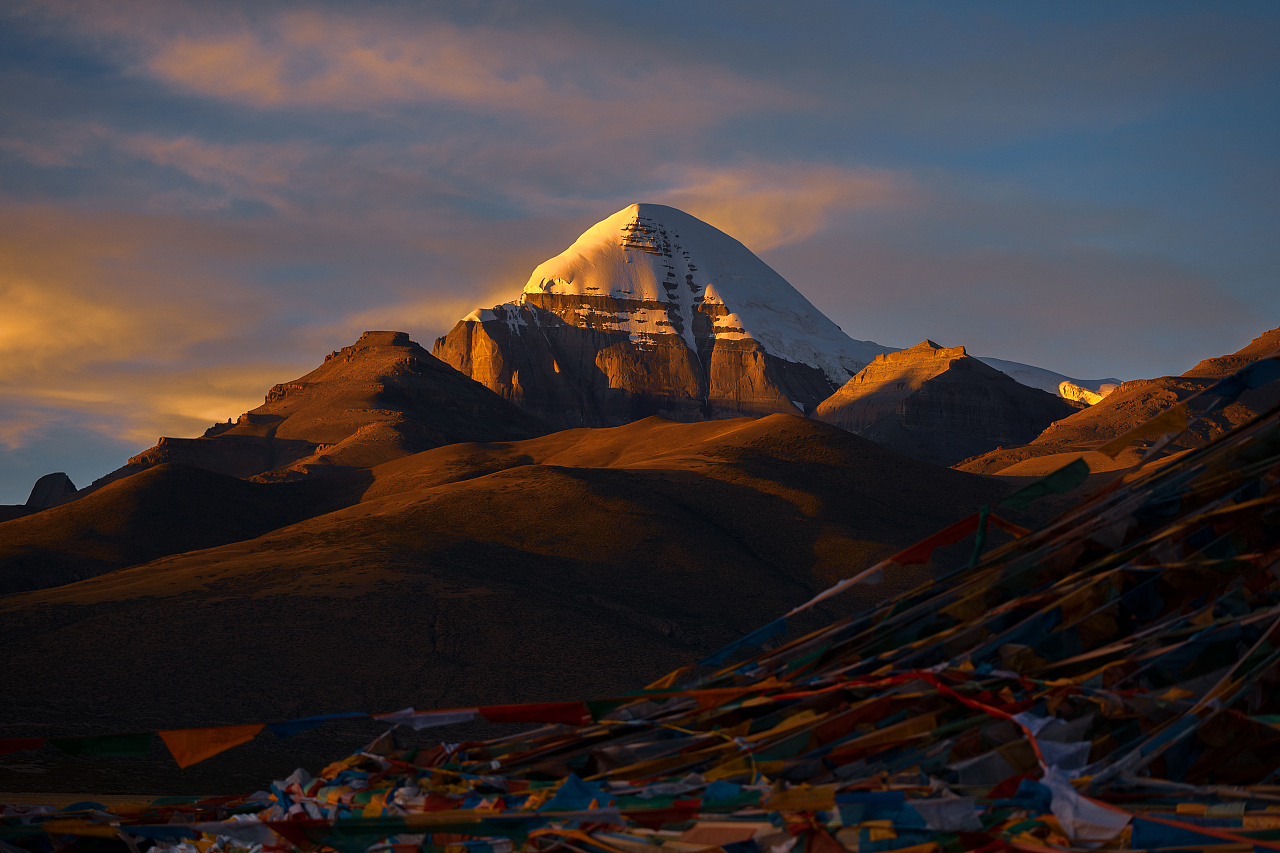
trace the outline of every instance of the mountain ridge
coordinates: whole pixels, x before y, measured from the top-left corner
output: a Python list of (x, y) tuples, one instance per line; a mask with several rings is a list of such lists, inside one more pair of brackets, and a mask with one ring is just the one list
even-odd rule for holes
[[(1011, 476), (1039, 476), (1081, 455), (1095, 472), (1116, 470), (1137, 464), (1154, 440), (1142, 440), (1113, 459), (1094, 451), (1098, 446), (1211, 386), (1214, 382), (1280, 347), (1280, 327), (1263, 333), (1234, 353), (1206, 359), (1180, 375), (1126, 381), (1097, 403), (1047, 427), (1041, 434), (1025, 444), (993, 450), (960, 463), (956, 468), (967, 472)], [(1245, 392), (1237, 401), (1192, 423), (1181, 437), (1159, 452), (1164, 455), (1198, 447), (1280, 402), (1280, 388), (1267, 386)]]
[(1051, 423), (1076, 411), (1070, 403), (1038, 389), (1030, 388), (967, 353), (965, 347), (944, 348), (927, 339), (913, 347), (878, 357), (814, 410), (813, 417), (851, 431), (905, 455), (944, 466), (953, 465), (986, 450), (1015, 441), (1030, 441)]
[(354, 344), (328, 354), (321, 365), (298, 379), (277, 384), (266, 392), (264, 404), (241, 415), (238, 421), (212, 425), (200, 438), (161, 437), (155, 446), (129, 459), (126, 465), (75, 494), (77, 499), (119, 479), (167, 462), (188, 465), (243, 479), (282, 480), (368, 468), (393, 458), (461, 440), (495, 440), (527, 438), (550, 431), (550, 427), (439, 361), (402, 331), (366, 331)]

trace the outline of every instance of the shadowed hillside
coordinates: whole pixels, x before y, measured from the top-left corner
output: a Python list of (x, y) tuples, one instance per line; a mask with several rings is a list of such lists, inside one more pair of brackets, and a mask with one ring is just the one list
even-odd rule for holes
[(0, 524), (0, 594), (56, 586), (168, 555), (240, 541), (356, 502), (372, 478), (368, 471), (350, 471), (334, 476), (287, 483), (255, 483), (191, 466), (165, 463), (110, 484), (78, 500)]
[[(55, 589), (12, 595), (0, 600), (0, 639), (7, 651), (4, 667), (3, 736), (242, 722), (353, 709), (390, 710), (607, 694), (639, 685), (762, 624), (818, 590), (1008, 492), (1007, 484), (909, 460), (834, 427), (791, 416), (679, 424), (653, 418), (615, 429), (570, 431), (520, 442), (452, 445), (377, 466), (360, 503), (246, 541), (173, 556)], [(215, 759), (180, 775), (164, 762), (78, 764), (46, 753), (21, 758), (32, 776), (0, 767), (0, 787), (53, 785), (69, 771), (117, 790), (128, 789), (145, 767), (147, 784), (175, 790), (252, 785), (334, 750), (340, 729), (321, 738), (251, 744), (226, 765)], [(927, 569), (904, 570), (814, 613), (817, 621), (913, 585)]]

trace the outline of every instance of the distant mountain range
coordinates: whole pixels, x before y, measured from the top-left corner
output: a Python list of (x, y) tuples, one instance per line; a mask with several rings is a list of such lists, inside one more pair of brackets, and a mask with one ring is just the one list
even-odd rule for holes
[[(833, 582), (1011, 492), (1023, 475), (1063, 463), (1280, 345), (1280, 329), (1177, 377), (1125, 383), (1091, 407), (1051, 393), (1066, 381), (1100, 395), (1108, 381), (1087, 382), (925, 341), (905, 351), (852, 339), (739, 242), (672, 207), (633, 205), (588, 230), (569, 250), (537, 268), (518, 300), (471, 314), (434, 345), (437, 358), (399, 331), (369, 331), (302, 377), (270, 388), (263, 405), (196, 438), (167, 438), (79, 492), (64, 475), (42, 478), (27, 506), (0, 508), (0, 680), (0, 737), (210, 725), (373, 707), (435, 707), (611, 693), (636, 686), (760, 624)], [(98, 790), (128, 790), (132, 771), (172, 792), (216, 790), (234, 784), (212, 760), (179, 778), (168, 764), (94, 766)], [(305, 747), (261, 745), (237, 758), (246, 786), (287, 774), (310, 748), (318, 761), (335, 746), (319, 739)], [(814, 617), (824, 619), (879, 599), (969, 555), (955, 545), (930, 567), (902, 570)], [(1193, 446), (1270, 406), (1277, 394), (1263, 387), (1198, 424), (1170, 452)], [(84, 764), (45, 766), (42, 784), (83, 785)], [(1074, 501), (1051, 497), (1011, 520), (1035, 526)], [(0, 764), (0, 789), (25, 790), (32, 780)]]
[[(474, 311), (434, 344), (433, 354), (508, 400), (558, 426), (609, 426), (656, 414), (679, 420), (772, 413), (807, 414), (877, 357), (897, 348), (851, 338), (739, 241), (683, 211), (662, 205), (632, 204), (588, 229), (566, 251), (536, 267), (517, 300)], [(1057, 394), (1060, 383), (1068, 380), (1094, 390), (1111, 380), (1078, 380), (1028, 365), (988, 358), (988, 363), (1025, 384)]]
[[(366, 470), (263, 484), (169, 462), (118, 481), (79, 500), (0, 525), (0, 576), (47, 588), (1, 596), (0, 737), (239, 723), (365, 708), (437, 707), (614, 695), (697, 659), (832, 584), (1012, 490), (1015, 485), (913, 461), (827, 424), (786, 414), (690, 423), (651, 418), (616, 428), (570, 430), (522, 441), (453, 444), (392, 460)], [(318, 766), (359, 735), (336, 731), (307, 739), (262, 739), (232, 759), (179, 772), (165, 756), (147, 762), (50, 758), (38, 779), (0, 763), (0, 789), (83, 784), (90, 767), (98, 789), (183, 792), (252, 788), (301, 766)], [(834, 602), (814, 619), (828, 619), (920, 583), (929, 571), (916, 566)], [(56, 555), (59, 575), (39, 580), (34, 569)], [(1048, 516), (1041, 507), (1016, 521), (1032, 525)], [(965, 560), (964, 545), (939, 556), (940, 561)], [(438, 739), (469, 739), (449, 731), (430, 731)]]

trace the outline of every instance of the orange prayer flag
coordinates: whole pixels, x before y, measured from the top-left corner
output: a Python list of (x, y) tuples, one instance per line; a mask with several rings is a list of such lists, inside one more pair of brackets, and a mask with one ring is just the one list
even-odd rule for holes
[(663, 689), (673, 687), (678, 679), (684, 674), (693, 668), (691, 665), (681, 667), (668, 673), (661, 678), (646, 686), (645, 690)]
[(1031, 530), (1008, 521), (992, 513), (988, 517), (990, 525), (1000, 529), (1012, 535), (1016, 538), (1021, 538), (1029, 534)]
[(1182, 402), (1097, 448), (1098, 452), (1113, 458), (1134, 442), (1140, 439), (1160, 436), (1169, 433), (1180, 432), (1186, 428), (1188, 422), (1186, 402)]
[(158, 732), (181, 769), (200, 762), (227, 749), (251, 741), (264, 727), (263, 723), (246, 725), (170, 730)]

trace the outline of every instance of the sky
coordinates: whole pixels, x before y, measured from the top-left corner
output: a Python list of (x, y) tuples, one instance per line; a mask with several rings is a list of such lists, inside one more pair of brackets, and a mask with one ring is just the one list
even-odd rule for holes
[(63, 470), (81, 487), (167, 435), (190, 436), (260, 404), (270, 386), (302, 375), (367, 329), (402, 329), (427, 347), (473, 308), (515, 299), (535, 265), (563, 251), (586, 227), (635, 201), (674, 204), (742, 240), (853, 337), (902, 348), (927, 339), (1084, 378), (1136, 378), (1181, 373), (1200, 359), (1237, 350), (1280, 319), (1280, 3), (1146, 2), (539, 2), (31, 2), (0, 4), (0, 503), (23, 503), (37, 476)]

